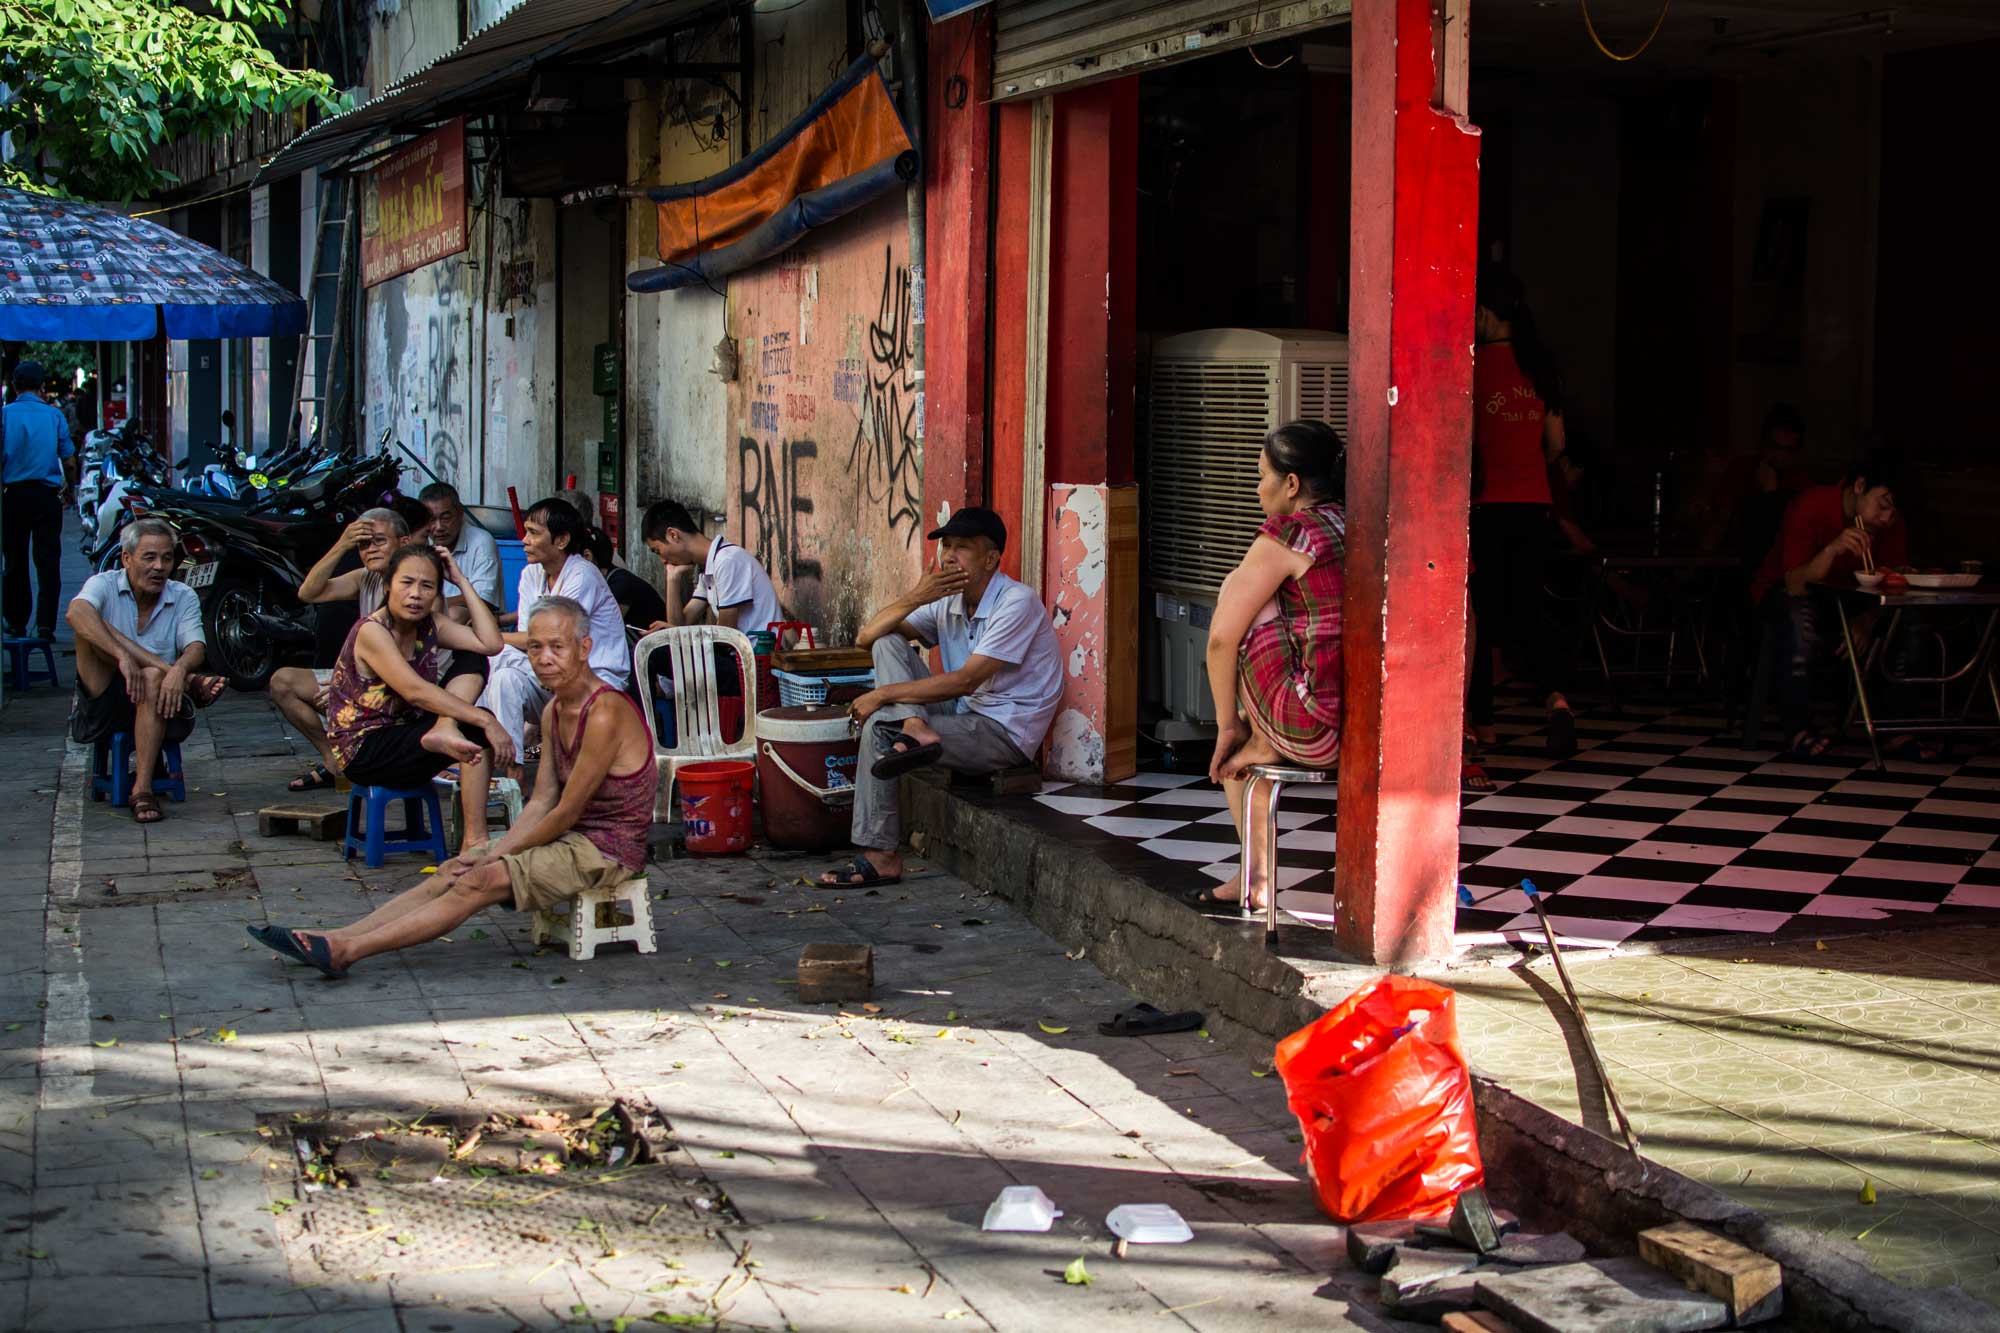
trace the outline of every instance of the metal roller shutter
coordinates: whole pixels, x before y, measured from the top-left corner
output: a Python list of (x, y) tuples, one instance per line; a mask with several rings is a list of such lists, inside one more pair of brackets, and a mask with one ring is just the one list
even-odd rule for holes
[(1349, 21), (1353, 0), (997, 0), (993, 100), (1024, 98), (1129, 74), (1152, 67), (1289, 36), (1306, 30)]

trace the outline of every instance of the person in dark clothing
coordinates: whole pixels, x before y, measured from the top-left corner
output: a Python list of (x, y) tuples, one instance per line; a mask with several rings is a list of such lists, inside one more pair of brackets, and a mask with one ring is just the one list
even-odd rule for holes
[[(24, 635), (32, 622), (37, 637), (52, 638), (58, 617), (63, 509), (79, 474), (76, 450), (64, 412), (40, 396), (45, 376), (39, 363), (28, 359), (17, 366), (12, 380), (17, 396), (3, 410), (4, 454), (0, 456), (0, 528), (4, 528), (4, 590), (0, 592), (0, 612), (9, 635)], [(36, 579), (31, 590), (30, 554)]]
[(659, 592), (646, 580), (629, 570), (615, 564), (613, 548), (608, 534), (594, 526), (584, 529), (582, 549), (603, 574), (626, 625), (642, 632), (665, 618), (666, 606)]

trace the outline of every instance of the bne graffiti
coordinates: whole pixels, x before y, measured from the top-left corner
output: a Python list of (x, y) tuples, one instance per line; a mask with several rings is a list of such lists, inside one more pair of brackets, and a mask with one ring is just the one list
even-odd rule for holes
[[(920, 393), (912, 377), (911, 282), (908, 267), (894, 263), (893, 250), (886, 246), (878, 311), (868, 330), (869, 361), (865, 371), (865, 398), (847, 464), (869, 503), (882, 505), (888, 527), (909, 547), (921, 526), (922, 503)], [(841, 375), (835, 372), (835, 397), (841, 396)]]
[(808, 439), (766, 442), (744, 435), (738, 445), (738, 498), (742, 515), (742, 544), (779, 581), (795, 587), (802, 580), (818, 581), (822, 575), (821, 561), (804, 556), (804, 520), (814, 512), (813, 499), (801, 493), (801, 463), (817, 458), (817, 443)]

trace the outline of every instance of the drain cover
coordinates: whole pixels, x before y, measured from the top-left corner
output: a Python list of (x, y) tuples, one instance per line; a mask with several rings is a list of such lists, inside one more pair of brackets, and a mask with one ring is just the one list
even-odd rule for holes
[[(650, 1106), (621, 1102), (609, 1107), (536, 1108), (533, 1112), (469, 1111), (446, 1117), (333, 1116), (301, 1123), (282, 1117), (265, 1122), (292, 1135), (301, 1204), (296, 1215), (313, 1258), (330, 1274), (364, 1275), (460, 1269), (476, 1254), (591, 1261), (607, 1254), (705, 1239), (719, 1226), (738, 1221), (725, 1198), (674, 1140), (668, 1126)], [(521, 1119), (569, 1122), (573, 1144), (594, 1125), (595, 1147), (564, 1164), (563, 1133), (543, 1131), (541, 1144), (497, 1155), (479, 1150)], [(440, 1146), (424, 1152), (424, 1134)], [(479, 1164), (510, 1161), (522, 1169)]]

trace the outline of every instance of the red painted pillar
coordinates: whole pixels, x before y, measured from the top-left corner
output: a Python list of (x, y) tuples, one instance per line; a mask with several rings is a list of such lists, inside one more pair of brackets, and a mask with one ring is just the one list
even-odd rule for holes
[(1138, 651), (1138, 503), (1133, 478), (1136, 349), (1138, 81), (1128, 77), (1060, 95), (1054, 101), (1050, 163), (1045, 420), (1047, 501), (1043, 590), (1065, 658), (1065, 692), (1048, 737), (1045, 768), (1052, 776), (1090, 782), (1118, 781), (1136, 770)]
[(1455, 904), (1470, 456), (1472, 357), (1479, 142), (1476, 129), (1436, 104), (1443, 86), (1434, 45), (1433, 7), (1455, 6), (1462, 40), (1463, 0), (1398, 0), (1354, 7), (1347, 590), (1345, 608), (1346, 695), (1337, 826), (1338, 939), (1345, 950), (1368, 961), (1391, 964), (1441, 956), (1450, 950)]
[[(1028, 350), (1030, 187), (1033, 107), (1023, 101), (998, 106), (993, 172), (995, 203), (992, 226), (990, 398), (991, 447), (985, 479), (986, 503), (1002, 517), (1011, 533), (1023, 533), (1023, 490), (1026, 475)], [(1002, 565), (1011, 578), (1023, 573), (1020, 542), (1010, 543)]]
[[(942, 521), (943, 512), (982, 503), (985, 487), (989, 227), (993, 145), (993, 110), (982, 94), (991, 85), (992, 8), (984, 7), (932, 27), (928, 38), (935, 74), (928, 82), (926, 162), (926, 253), (924, 531)], [(936, 63), (957, 54), (958, 62), (949, 68)]]

